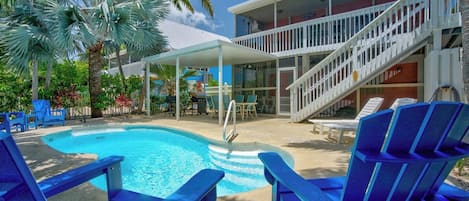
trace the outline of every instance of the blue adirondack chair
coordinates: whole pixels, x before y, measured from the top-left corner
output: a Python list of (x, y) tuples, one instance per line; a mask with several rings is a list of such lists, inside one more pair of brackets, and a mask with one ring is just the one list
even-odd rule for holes
[(10, 128), (15, 128), (17, 131), (18, 129), (23, 132), (26, 130), (26, 118), (24, 113), (20, 111), (21, 112), (9, 112), (8, 115)]
[(10, 134), (0, 132), (0, 161), (2, 165), (0, 167), (0, 200), (37, 201), (45, 201), (47, 198), (69, 189), (91, 179), (104, 174), (106, 176), (108, 200), (116, 201), (133, 200), (145, 201), (170, 200), (200, 200), (209, 201), (216, 200), (216, 184), (223, 178), (224, 174), (222, 171), (206, 169), (200, 171), (174, 193), (165, 199), (158, 198), (122, 189), (120, 163), (124, 158), (121, 156), (112, 156), (99, 160), (78, 168), (50, 178), (38, 183), (35, 180), (18, 148)]
[(260, 153), (259, 157), (265, 166), (265, 177), (272, 186), (272, 200), (349, 200), (353, 201), (364, 200), (469, 200), (469, 192), (444, 183), (444, 181), (458, 160), (469, 155), (469, 145), (461, 141), (469, 130), (469, 105), (458, 103), (440, 102), (431, 104), (421, 103), (403, 106), (393, 114), (392, 109), (376, 113), (361, 119), (359, 124), (355, 143), (352, 148), (351, 158), (346, 176), (317, 179), (304, 179), (293, 171), (277, 154), (272, 152)]
[(11, 129), (9, 121), (8, 113), (0, 113), (0, 132), (3, 131), (7, 133), (10, 133), (11, 131)]
[(38, 126), (39, 125), (43, 125), (41, 126), (45, 127), (49, 125), (65, 125), (65, 117), (66, 113), (65, 109), (57, 109), (55, 110), (51, 109), (51, 106), (49, 100), (34, 100), (32, 101), (33, 107), (33, 112), (32, 114), (36, 116)]

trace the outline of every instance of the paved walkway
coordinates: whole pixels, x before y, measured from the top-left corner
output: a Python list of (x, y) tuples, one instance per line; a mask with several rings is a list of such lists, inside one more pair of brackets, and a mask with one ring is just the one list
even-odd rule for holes
[[(279, 147), (290, 153), (294, 158), (296, 170), (305, 177), (324, 177), (345, 174), (348, 163), (350, 143), (354, 139), (350, 136), (345, 137), (345, 144), (336, 144), (334, 140), (327, 139), (327, 135), (320, 135), (311, 131), (311, 124), (288, 123), (289, 119), (261, 117), (242, 121), (238, 120), (237, 129), (239, 135), (233, 143), (260, 142)], [(40, 136), (59, 131), (67, 130), (74, 126), (82, 125), (77, 121), (69, 121), (67, 126), (36, 129), (25, 133), (14, 133), (15, 138), (30, 167), (33, 171), (36, 178), (40, 180), (72, 168), (76, 167), (94, 160), (97, 156), (88, 154), (62, 154), (50, 148), (40, 140)], [(218, 125), (218, 120), (202, 114), (202, 116), (185, 116), (179, 121), (167, 116), (154, 117), (150, 118), (142, 116), (132, 116), (128, 118), (121, 117), (87, 120), (86, 125), (101, 125), (107, 123), (141, 124), (167, 126), (192, 132), (216, 140), (221, 140), (221, 133), (222, 127)], [(54, 197), (50, 200), (76, 201), (81, 200), (85, 201), (96, 200), (106, 200), (106, 194), (87, 183), (74, 189)], [(255, 201), (270, 200), (270, 185), (262, 188), (232, 196), (221, 197), (217, 200), (225, 201)]]

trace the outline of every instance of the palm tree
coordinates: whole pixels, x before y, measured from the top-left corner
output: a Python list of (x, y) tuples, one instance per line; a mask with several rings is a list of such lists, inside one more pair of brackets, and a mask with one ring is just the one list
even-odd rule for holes
[(77, 4), (72, 2), (68, 2), (64, 4), (49, 2), (49, 6), (46, 10), (53, 25), (52, 30), (54, 34), (54, 39), (60, 48), (72, 53), (86, 50), (88, 54), (89, 70), (89, 86), (92, 117), (101, 117), (102, 113), (97, 104), (102, 93), (101, 84), (101, 74), (103, 67), (103, 59), (102, 52), (105, 47), (114, 48), (123, 44), (129, 49), (136, 51), (155, 50), (159, 50), (166, 45), (165, 40), (158, 28), (158, 22), (166, 17), (167, 11), (167, 4), (165, 0), (115, 1), (109, 0), (105, 0), (94, 5), (88, 1), (83, 4)]
[(463, 45), (463, 80), (464, 84), (463, 95), (463, 100), (465, 99), (466, 103), (469, 103), (469, 0), (462, 0), (460, 1), (460, 5), (462, 20), (462, 31), (463, 37), (462, 41)]
[[(50, 28), (44, 15), (39, 8), (36, 8), (35, 5), (27, 3), (19, 4), (11, 5), (12, 10), (9, 16), (1, 19), (0, 22), (0, 32), (2, 36), (0, 39), (0, 46), (4, 52), (1, 58), (11, 70), (22, 76), (32, 78), (32, 99), (34, 100), (38, 98), (38, 67), (39, 63), (45, 63), (49, 61), (54, 57), (55, 51), (55, 47), (49, 32)], [(32, 77), (30, 74), (30, 70), (32, 67)]]
[[(157, 80), (158, 79), (164, 81), (164, 88), (168, 93), (169, 96), (173, 96), (175, 95), (176, 85), (176, 68), (175, 66), (167, 65), (152, 65), (150, 69), (150, 71), (158, 76)], [(181, 89), (188, 89), (188, 84), (186, 80), (188, 77), (195, 76), (197, 75), (197, 71), (192, 70), (188, 70), (184, 71), (180, 68), (180, 76), (179, 80)]]
[[(178, 10), (182, 10), (182, 6), (186, 7), (187, 9), (193, 13), (194, 13), (194, 9), (190, 1), (191, 0), (171, 0), (171, 2)], [(202, 7), (213, 17), (214, 13), (212, 4), (210, 0), (201, 0)]]

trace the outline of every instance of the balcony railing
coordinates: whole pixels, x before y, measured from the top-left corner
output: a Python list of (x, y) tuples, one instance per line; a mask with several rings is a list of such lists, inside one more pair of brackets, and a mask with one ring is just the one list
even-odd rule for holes
[(391, 2), (353, 11), (306, 21), (274, 29), (256, 33), (243, 36), (232, 39), (234, 43), (280, 56), (317, 51), (331, 51), (338, 48), (342, 44), (347, 41), (369, 23), (379, 15), (387, 8), (393, 4)]

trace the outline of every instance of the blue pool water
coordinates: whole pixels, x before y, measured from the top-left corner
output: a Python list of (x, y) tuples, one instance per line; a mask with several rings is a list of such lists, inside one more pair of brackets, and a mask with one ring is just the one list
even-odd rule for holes
[[(273, 147), (256, 143), (252, 144), (234, 145), (211, 141), (205, 138), (186, 132), (168, 128), (148, 126), (128, 126), (119, 128), (104, 127), (81, 130), (72, 130), (44, 136), (43, 141), (51, 147), (64, 153), (90, 153), (97, 154), (99, 159), (112, 155), (121, 155), (126, 157), (121, 165), (124, 188), (135, 191), (160, 197), (165, 197), (172, 193), (198, 171), (205, 168), (219, 169), (225, 171), (225, 177), (217, 186), (219, 196), (234, 194), (251, 190), (267, 185), (263, 175), (263, 165), (257, 158), (257, 153), (264, 151), (277, 151), (292, 165), (292, 160), (287, 153)], [(104, 190), (106, 186), (104, 176), (90, 181), (93, 185)]]

